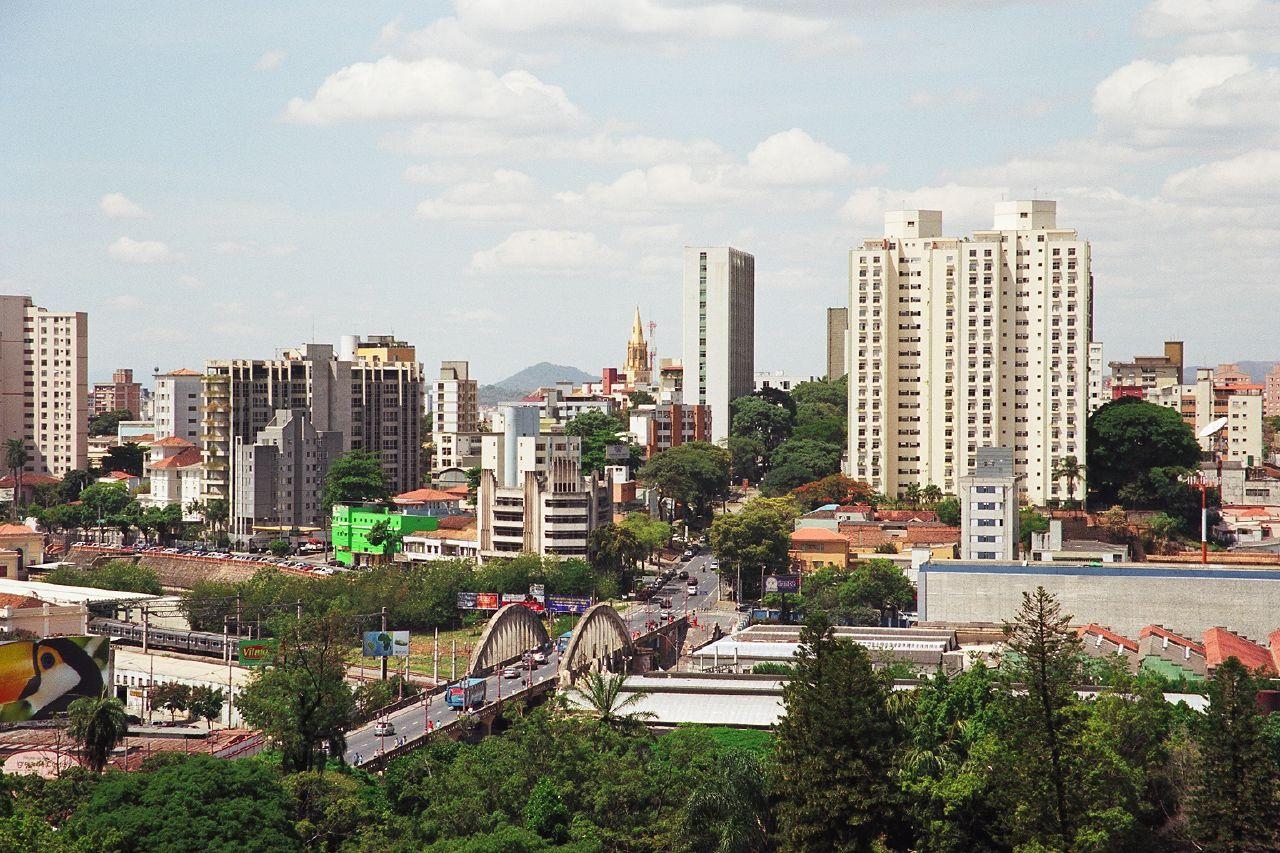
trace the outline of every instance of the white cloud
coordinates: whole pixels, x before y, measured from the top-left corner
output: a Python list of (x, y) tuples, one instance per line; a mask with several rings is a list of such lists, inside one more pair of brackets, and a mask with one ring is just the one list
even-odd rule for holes
[(593, 233), (576, 231), (537, 229), (514, 232), (494, 248), (474, 253), (469, 270), (474, 273), (485, 274), (507, 271), (541, 274), (580, 272), (613, 261), (615, 253), (599, 242)]
[(455, 17), (442, 17), (421, 30), (404, 30), (399, 18), (383, 26), (377, 44), (379, 48), (402, 58), (417, 58), (425, 56), (441, 57), (469, 65), (485, 66), (494, 65), (506, 59), (511, 52), (505, 48), (488, 43), (467, 32)]
[[(725, 156), (721, 146), (707, 139), (681, 140), (604, 130), (584, 136), (574, 134), (569, 128), (555, 134), (543, 133), (531, 134), (477, 123), (433, 122), (417, 126), (405, 133), (390, 133), (382, 141), (382, 147), (393, 152), (443, 160), (472, 159), (499, 156), (507, 160), (560, 160), (647, 165), (675, 161), (699, 163), (720, 162)], [(433, 177), (443, 166), (439, 162), (420, 174), (406, 172), (406, 179), (426, 183), (443, 182), (451, 179)]]
[(223, 241), (216, 244), (214, 248), (215, 253), (222, 255), (241, 256), (257, 256), (261, 255), (282, 256), (294, 253), (298, 248), (293, 244), (275, 244), (263, 246), (253, 241)]
[(953, 184), (926, 186), (911, 190), (897, 190), (881, 187), (868, 187), (855, 190), (839, 211), (843, 217), (861, 227), (864, 232), (859, 237), (869, 237), (882, 233), (885, 211), (905, 209), (942, 210), (945, 234), (962, 233), (977, 228), (990, 227), (994, 203), (1008, 195), (1004, 187)]
[(262, 71), (273, 71), (279, 68), (283, 63), (287, 56), (287, 52), (280, 49), (266, 52), (258, 59), (254, 66), (255, 70)]
[(1280, 52), (1280, 3), (1273, 0), (1154, 0), (1140, 13), (1139, 24), (1142, 35), (1155, 39), (1180, 38), (1182, 51), (1194, 53)]
[(417, 216), (431, 220), (507, 221), (520, 219), (528, 213), (530, 204), (536, 196), (534, 181), (527, 175), (516, 170), (498, 169), (486, 180), (464, 182), (449, 188), (437, 198), (424, 200), (417, 206)]
[(567, 204), (588, 204), (602, 208), (635, 212), (718, 205), (746, 199), (747, 189), (731, 179), (732, 166), (695, 167), (686, 163), (671, 163), (628, 171), (610, 183), (592, 183), (579, 193), (569, 192), (557, 194), (557, 198)]
[(150, 218), (150, 214), (140, 206), (121, 193), (111, 193), (102, 196), (99, 201), (100, 209), (108, 218), (117, 219), (141, 219)]
[(1280, 69), (1256, 67), (1246, 56), (1186, 56), (1164, 63), (1138, 59), (1115, 71), (1096, 87), (1092, 107), (1106, 129), (1147, 145), (1189, 144), (1185, 134), (1191, 131), (1239, 130), (1280, 124), (1280, 113), (1274, 107), (1280, 96)]
[(1251, 200), (1261, 200), (1274, 204), (1280, 191), (1280, 150), (1269, 149), (1251, 151), (1232, 158), (1208, 163), (1181, 171), (1168, 178), (1164, 184), (1163, 193), (1166, 197), (1232, 205)]
[(472, 177), (476, 171), (475, 167), (463, 164), (444, 162), (436, 162), (407, 167), (403, 174), (404, 179), (410, 183), (429, 184), (451, 184)]
[(182, 257), (170, 249), (165, 243), (157, 241), (136, 241), (126, 236), (122, 236), (108, 247), (108, 252), (111, 257), (121, 262), (137, 264), (153, 264), (170, 263), (178, 260)]
[(403, 119), (481, 120), (507, 125), (564, 126), (578, 122), (579, 113), (560, 87), (545, 83), (527, 71), (513, 70), (500, 76), (489, 70), (467, 68), (453, 61), (431, 57), (407, 61), (387, 56), (376, 61), (352, 64), (328, 76), (311, 99), (294, 98), (289, 102), (283, 118), (297, 123), (323, 125), (347, 121)]
[(798, 127), (787, 131), (774, 134), (757, 145), (747, 156), (748, 169), (752, 178), (759, 183), (789, 185), (821, 184), (835, 182), (852, 174), (852, 164), (849, 157), (816, 140)]

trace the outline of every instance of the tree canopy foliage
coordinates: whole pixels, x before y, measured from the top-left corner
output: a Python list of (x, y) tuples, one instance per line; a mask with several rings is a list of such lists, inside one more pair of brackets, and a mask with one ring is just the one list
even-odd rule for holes
[(607, 464), (606, 451), (610, 445), (621, 445), (627, 448), (631, 465), (638, 465), (642, 455), (641, 448), (627, 438), (628, 426), (620, 417), (597, 410), (586, 410), (565, 424), (565, 435), (581, 437), (582, 441), (582, 473), (602, 472)]
[(675, 505), (675, 515), (695, 529), (703, 529), (709, 522), (712, 503), (728, 496), (730, 452), (706, 442), (689, 442), (666, 450), (653, 456), (638, 472), (638, 479), (648, 487), (656, 490), (662, 498), (673, 501)]
[(789, 499), (758, 498), (749, 502), (738, 512), (718, 516), (712, 524), (709, 535), (710, 544), (720, 563), (720, 572), (731, 584), (736, 584), (740, 573), (744, 589), (737, 592), (740, 601), (751, 591), (760, 594), (760, 578), (762, 574), (784, 573), (789, 566), (790, 535), (798, 512)]
[(1192, 430), (1175, 410), (1134, 398), (1120, 398), (1103, 405), (1088, 418), (1087, 429), (1088, 458), (1085, 465), (1090, 501), (1097, 505), (1121, 504), (1128, 507), (1163, 509), (1172, 496), (1189, 490), (1177, 478), (1198, 463), (1201, 451)]
[(327, 508), (335, 504), (376, 503), (385, 502), (391, 497), (389, 483), (378, 454), (364, 449), (355, 449), (342, 454), (333, 461), (325, 477), (321, 498)]

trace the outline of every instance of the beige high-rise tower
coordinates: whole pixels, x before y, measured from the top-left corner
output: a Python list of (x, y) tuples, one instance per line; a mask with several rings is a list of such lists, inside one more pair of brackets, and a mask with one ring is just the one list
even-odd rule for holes
[(1092, 325), (1090, 245), (1073, 230), (1057, 227), (1055, 201), (998, 202), (993, 227), (964, 238), (943, 237), (941, 211), (913, 210), (887, 212), (885, 233), (850, 252), (849, 421), (848, 473), (890, 496), (902, 496), (909, 486), (935, 485), (950, 493), (975, 465), (978, 447), (1010, 447), (1015, 475), (1022, 477), (1022, 497), (1036, 504), (1067, 496), (1065, 481), (1053, 475), (1058, 462), (1066, 456), (1085, 459), (1089, 348)]
[(87, 468), (88, 394), (88, 324), (86, 312), (53, 312), (33, 304), (31, 297), (0, 295), (0, 440), (23, 439), (30, 457), (26, 470), (61, 477), (70, 470)]
[(637, 306), (635, 313), (631, 335), (628, 342), (626, 357), (623, 370), (627, 378), (628, 385), (633, 386), (651, 384), (651, 375), (648, 348), (644, 335), (640, 312)]

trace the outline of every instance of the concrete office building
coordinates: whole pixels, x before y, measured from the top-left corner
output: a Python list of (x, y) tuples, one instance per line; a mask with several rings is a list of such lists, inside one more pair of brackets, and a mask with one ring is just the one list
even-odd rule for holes
[(884, 237), (872, 239), (850, 252), (849, 437), (847, 473), (886, 494), (901, 496), (909, 485), (934, 485), (953, 492), (960, 476), (972, 468), (979, 446), (1011, 447), (1024, 498), (1038, 504), (1065, 496), (1065, 486), (1051, 473), (1062, 456), (1084, 459), (1092, 305), (1089, 243), (1069, 229), (1058, 228), (1054, 201), (1011, 201), (996, 204), (993, 228), (962, 239), (943, 237), (941, 211), (915, 210), (887, 212)]
[(116, 411), (128, 411), (133, 418), (141, 419), (143, 415), (142, 410), (142, 385), (133, 380), (133, 370), (122, 367), (113, 372), (112, 381), (108, 383), (94, 383), (92, 391), (90, 409), (90, 417)]
[(710, 406), (712, 415), (712, 441), (717, 442), (728, 436), (730, 427), (729, 401), (753, 392), (754, 364), (754, 260), (752, 255), (729, 247), (685, 247), (683, 283), (683, 402)]
[(658, 403), (660, 404), (635, 406), (627, 410), (630, 434), (644, 450), (644, 458), (648, 459), (657, 453), (688, 442), (709, 440), (711, 433), (711, 413), (709, 407), (676, 403)]
[(847, 374), (849, 322), (848, 307), (829, 307), (827, 311), (827, 355), (826, 380), (836, 381)]
[(322, 484), (330, 463), (342, 450), (342, 435), (334, 431), (317, 432), (305, 410), (281, 409), (251, 443), (237, 438), (233, 443), (235, 461), (231, 525), (234, 537), (248, 537), (256, 532), (271, 535), (295, 529), (322, 528), (326, 516), (321, 499)]
[(202, 381), (200, 373), (183, 367), (168, 373), (155, 375), (153, 396), (154, 418), (154, 437), (158, 440), (175, 437), (197, 445), (200, 440), (200, 408)]
[(1112, 387), (1139, 388), (1144, 393), (1166, 386), (1182, 384), (1184, 367), (1184, 343), (1180, 341), (1165, 341), (1163, 356), (1135, 356), (1133, 360), (1128, 362), (1109, 362)]
[(86, 312), (54, 312), (35, 305), (29, 296), (0, 295), (0, 441), (23, 440), (30, 458), (24, 470), (62, 478), (69, 470), (87, 468), (88, 436), (88, 321)]
[(1018, 556), (1019, 529), (1018, 476), (1014, 471), (1013, 450), (1001, 447), (978, 447), (975, 455), (973, 469), (959, 480), (959, 496), (961, 508), (961, 527), (960, 558), (966, 560), (1011, 560)]
[(801, 383), (821, 381), (822, 377), (811, 375), (800, 375), (788, 374), (782, 371), (771, 371), (767, 372), (755, 372), (753, 380), (754, 391), (769, 389), (784, 391), (788, 393)]
[(432, 424), (434, 452), (431, 475), (438, 483), (466, 483), (465, 470), (479, 464), (481, 434), (478, 397), (478, 381), (469, 377), (469, 361), (443, 361), (432, 394)]
[(341, 436), (340, 452), (363, 448), (379, 455), (392, 492), (405, 492), (420, 486), (421, 424), (424, 388), (421, 364), (414, 360), (414, 347), (381, 335), (366, 340), (344, 335), (337, 354), (329, 344), (310, 344), (285, 352), (279, 360), (207, 361), (202, 382), (202, 421), (201, 442), (205, 473), (204, 499), (226, 499), (235, 506), (236, 464), (235, 447), (255, 444), (262, 430), (283, 410), (306, 414), (310, 426), (318, 433), (336, 433)]

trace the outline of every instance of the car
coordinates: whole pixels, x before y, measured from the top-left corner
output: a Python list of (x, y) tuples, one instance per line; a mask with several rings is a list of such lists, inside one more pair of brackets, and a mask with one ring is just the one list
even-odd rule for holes
[(690, 559), (697, 555), (692, 549), (688, 549), (683, 552), (683, 559)]
[(500, 676), (505, 679), (517, 679), (521, 677), (521, 673), (519, 669), (512, 666), (510, 666), (503, 669)]
[(683, 580), (689, 578), (689, 573), (686, 569), (679, 572), (678, 577)]
[(635, 597), (638, 602), (647, 602), (653, 595), (653, 589), (646, 587), (637, 591)]
[(381, 720), (375, 723), (374, 731), (374, 735), (379, 737), (392, 736), (396, 734), (396, 730), (394, 724), (388, 720)]
[(690, 583), (686, 588), (686, 595), (697, 595), (699, 592), (699, 588), (696, 583)]
[(533, 660), (535, 664), (540, 665), (545, 664), (549, 661), (547, 655), (543, 651), (539, 650), (533, 653)]
[(672, 602), (670, 598), (665, 597), (658, 600), (658, 605), (663, 608), (667, 609), (672, 607)]
[(709, 564), (709, 569), (714, 571), (719, 569), (720, 565), (719, 561), (715, 559), (712, 559)]

